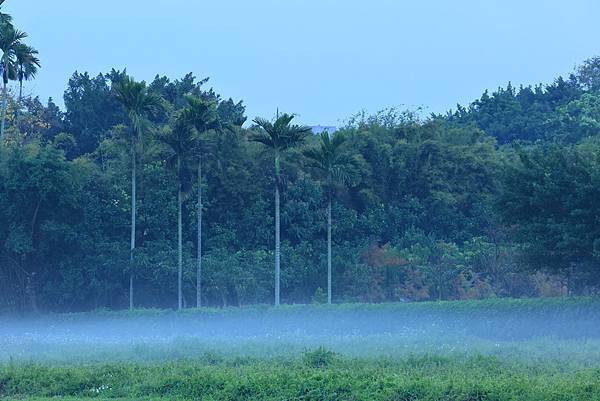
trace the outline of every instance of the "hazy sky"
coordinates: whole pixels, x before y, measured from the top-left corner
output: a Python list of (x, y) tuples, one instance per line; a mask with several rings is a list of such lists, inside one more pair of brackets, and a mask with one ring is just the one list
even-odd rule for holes
[(245, 100), (249, 117), (274, 115), (276, 109), (297, 113), (302, 123), (334, 125), (362, 109), (372, 112), (388, 106), (425, 107), (427, 111), (442, 112), (460, 103), (467, 103), (478, 97), (485, 88), (494, 89), (511, 81), (516, 85), (551, 82), (557, 75), (568, 75), (579, 62), (600, 53), (600, 2), (592, 0), (453, 0), (278, 0), (103, 0), (7, 0), (3, 9), (12, 15), (17, 26), (30, 34), (29, 43), (40, 51), (43, 67), (35, 81), (27, 84), (26, 92), (61, 100), (69, 76), (76, 70), (96, 73), (125, 68), (137, 79), (151, 80), (157, 73), (176, 79), (191, 71), (198, 77), (211, 77), (210, 84), (225, 97)]

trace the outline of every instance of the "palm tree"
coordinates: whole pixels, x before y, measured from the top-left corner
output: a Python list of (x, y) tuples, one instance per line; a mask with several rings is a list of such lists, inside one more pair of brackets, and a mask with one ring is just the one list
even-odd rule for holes
[(275, 161), (275, 306), (280, 305), (280, 194), (281, 176), (280, 159), (282, 154), (289, 149), (302, 143), (306, 134), (311, 130), (309, 127), (290, 124), (295, 116), (285, 113), (280, 116), (278, 114), (274, 122), (258, 117), (253, 120), (262, 130), (251, 137), (251, 140), (261, 143), (274, 151)]
[(6, 115), (8, 100), (7, 86), (9, 79), (17, 79), (15, 61), (16, 49), (22, 44), (22, 40), (27, 37), (27, 34), (16, 29), (10, 23), (6, 22), (4, 23), (0, 23), (0, 49), (4, 52), (0, 64), (0, 70), (2, 71), (3, 85), (3, 96), (2, 113), (0, 129), (0, 142), (4, 136)]
[(22, 43), (20, 43), (15, 50), (15, 61), (17, 69), (17, 78), (19, 82), (19, 93), (16, 121), (18, 127), (19, 119), (19, 114), (21, 105), (23, 89), (23, 81), (25, 81), (33, 79), (37, 73), (37, 71), (41, 66), (39, 58), (37, 57), (38, 51), (32, 47)]
[[(3, 13), (0, 11), (0, 24), (11, 24), (12, 22), (12, 16), (8, 14), (4, 13)], [(1, 10), (1, 7), (5, 1), (6, 0), (0, 0), (0, 8)]]
[(338, 132), (332, 136), (326, 131), (320, 134), (318, 147), (307, 149), (303, 152), (310, 162), (311, 166), (317, 171), (323, 180), (325, 188), (327, 200), (327, 295), (328, 303), (331, 304), (332, 300), (332, 205), (334, 194), (334, 184), (346, 182), (350, 176), (349, 171), (354, 164), (354, 159), (342, 150), (342, 146), (346, 138), (342, 133)]
[(32, 47), (22, 43), (19, 43), (15, 49), (15, 58), (17, 69), (17, 78), (19, 82), (19, 104), (22, 98), (23, 81), (27, 81), (33, 79), (37, 73), (37, 71), (41, 66), (39, 58), (36, 56), (39, 54), (37, 50)]
[(159, 140), (168, 145), (172, 153), (168, 159), (168, 165), (175, 169), (178, 183), (178, 310), (182, 310), (183, 304), (182, 284), (183, 274), (183, 268), (182, 259), (183, 255), (182, 244), (182, 216), (183, 196), (189, 189), (191, 182), (190, 178), (191, 174), (190, 160), (194, 154), (195, 136), (194, 128), (191, 124), (185, 113), (180, 113), (173, 124), (173, 128), (165, 130), (159, 137)]
[(216, 102), (204, 100), (194, 96), (187, 96), (188, 107), (184, 109), (183, 114), (185, 119), (192, 124), (196, 131), (197, 172), (197, 181), (198, 179), (197, 192), (198, 201), (197, 204), (197, 248), (196, 305), (198, 308), (202, 306), (201, 296), (202, 280), (202, 218), (203, 211), (202, 194), (202, 139), (210, 130), (220, 130), (220, 124), (218, 116)]
[(156, 114), (161, 107), (162, 103), (162, 99), (157, 95), (149, 91), (145, 82), (137, 82), (126, 74), (121, 81), (113, 86), (117, 100), (123, 105), (127, 113), (130, 126), (131, 138), (130, 144), (132, 165), (131, 194), (131, 224), (130, 257), (129, 305), (133, 310), (133, 281), (134, 277), (133, 266), (133, 259), (135, 247), (136, 231), (136, 146), (136, 140), (141, 139), (143, 134), (149, 127), (150, 123), (148, 117)]

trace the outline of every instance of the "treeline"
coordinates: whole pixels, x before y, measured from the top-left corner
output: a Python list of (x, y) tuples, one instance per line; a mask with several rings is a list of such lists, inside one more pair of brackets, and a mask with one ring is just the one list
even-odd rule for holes
[[(0, 310), (74, 311), (105, 308), (170, 307), (216, 306), (273, 303), (276, 220), (281, 224), (281, 303), (328, 302), (328, 219), (331, 215), (331, 294), (333, 302), (372, 302), (564, 295), (597, 293), (599, 284), (600, 208), (600, 58), (587, 60), (572, 76), (543, 86), (514, 88), (510, 84), (450, 113), (426, 117), (390, 109), (371, 116), (360, 114), (350, 119), (335, 135), (314, 135), (294, 123), (293, 116), (281, 113), (272, 120), (256, 119), (248, 122), (243, 102), (224, 98), (190, 74), (176, 81), (159, 75), (150, 83), (137, 82), (118, 69), (96, 76), (75, 72), (64, 94), (64, 112), (51, 99), (45, 104), (38, 99), (7, 96), (6, 130), (0, 149)], [(280, 218), (276, 219), (276, 192), (280, 195)], [(181, 278), (179, 282), (178, 246), (181, 237)], [(201, 267), (199, 263), (199, 220), (201, 224)], [(181, 226), (177, 216), (181, 200)]]

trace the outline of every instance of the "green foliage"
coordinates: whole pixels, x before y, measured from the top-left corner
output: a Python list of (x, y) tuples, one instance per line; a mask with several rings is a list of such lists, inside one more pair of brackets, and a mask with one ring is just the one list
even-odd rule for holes
[(100, 74), (93, 78), (87, 73), (81, 73), (75, 72), (69, 81), (63, 97), (66, 108), (64, 120), (67, 132), (71, 133), (76, 140), (78, 147), (78, 155), (93, 153), (107, 134), (115, 125), (123, 123), (125, 116), (125, 110), (111, 90), (111, 85), (120, 82), (124, 73), (114, 70), (107, 74)]
[(501, 145), (517, 141), (534, 142), (539, 140), (550, 141), (558, 141), (562, 140), (558, 132), (561, 128), (557, 117), (561, 107), (581, 96), (583, 89), (580, 83), (582, 78), (572, 75), (567, 79), (559, 78), (549, 85), (528, 86), (515, 89), (509, 82), (506, 88), (500, 88), (491, 94), (486, 91), (481, 98), (470, 104), (468, 108), (458, 105), (457, 111), (448, 115), (449, 120), (460, 125), (471, 124), (481, 129), (495, 138)]
[[(270, 263), (274, 240), (273, 189), (276, 182), (281, 195), (281, 290), (283, 303), (311, 303), (318, 289), (326, 288), (327, 198), (336, 195), (332, 207), (332, 279), (336, 302), (383, 302), (467, 299), (597, 293), (600, 238), (597, 228), (598, 171), (596, 61), (592, 58), (567, 79), (560, 78), (546, 86), (501, 89), (444, 116), (419, 117), (417, 113), (388, 109), (371, 116), (359, 114), (333, 135), (308, 135), (308, 128), (293, 124), (294, 115), (282, 114), (273, 121), (257, 119), (246, 129), (243, 103), (204, 89), (207, 79), (197, 80), (191, 73), (173, 81), (158, 75), (149, 85), (131, 80), (123, 70), (91, 77), (86, 73), (74, 73), (65, 92), (65, 113), (51, 101), (45, 104), (36, 99), (9, 100), (7, 111), (8, 135), (0, 149), (0, 309), (29, 309), (34, 300), (44, 310), (68, 311), (125, 307), (128, 274), (133, 273), (140, 286), (137, 299), (145, 307), (172, 307), (176, 289), (177, 180), (184, 191), (182, 213), (183, 304), (191, 305), (196, 288), (197, 208), (184, 194), (203, 188), (203, 220), (204, 302), (215, 307), (269, 302), (273, 287)], [(137, 178), (135, 270), (130, 267), (127, 256), (128, 216), (131, 212), (131, 134), (136, 138)], [(196, 156), (202, 154), (202, 180), (196, 180)], [(41, 202), (39, 215), (35, 215), (37, 195), (49, 196)], [(178, 164), (177, 175), (169, 170)]]
[(600, 150), (596, 140), (583, 142), (575, 147), (554, 146), (549, 148), (538, 146), (520, 149), (506, 160), (503, 178), (503, 191), (498, 199), (500, 208), (506, 221), (513, 225), (518, 240), (522, 247), (522, 254), (526, 259), (528, 266), (541, 269), (549, 269), (573, 275), (573, 269), (581, 270), (583, 274), (580, 278), (589, 283), (595, 280), (596, 247), (600, 236), (595, 220), (599, 190), (598, 182), (600, 169), (598, 154)]
[(116, 98), (124, 107), (128, 115), (132, 136), (138, 137), (138, 141), (149, 124), (148, 119), (157, 114), (162, 106), (162, 99), (156, 94), (150, 91), (144, 81), (138, 82), (126, 74), (120, 81), (113, 86), (113, 90)]
[(191, 163), (195, 155), (194, 148), (196, 141), (196, 137), (192, 126), (183, 115), (178, 115), (171, 127), (167, 127), (157, 135), (158, 140), (167, 146), (169, 153), (166, 157), (168, 167), (174, 170), (181, 190), (187, 192), (191, 186), (192, 171), (193, 167)]
[(466, 401), (496, 400), (503, 401), (515, 400), (528, 401), (570, 399), (592, 401), (600, 396), (597, 369), (589, 368), (563, 373), (553, 367), (543, 366), (528, 368), (483, 357), (473, 357), (466, 360), (423, 357), (392, 363), (378, 363), (367, 360), (341, 360), (332, 365), (306, 366), (303, 362), (267, 363), (259, 361), (249, 361), (238, 364), (234, 361), (219, 362), (215, 364), (185, 363), (143, 366), (127, 364), (119, 365), (67, 367), (56, 367), (35, 365), (5, 366), (0, 369), (0, 395), (12, 399), (44, 401), (57, 397), (66, 400), (114, 399), (119, 400), (199, 399), (232, 400), (246, 399), (259, 400), (316, 400), (413, 401), (418, 400), (435, 401), (444, 399)]
[(349, 181), (351, 175), (351, 171), (356, 165), (355, 159), (346, 152), (342, 147), (346, 139), (343, 133), (337, 132), (332, 136), (326, 131), (319, 136), (319, 142), (316, 147), (305, 149), (304, 155), (308, 160), (309, 167), (314, 168), (317, 172), (317, 176), (324, 181), (325, 185), (328, 189), (328, 193), (332, 191), (334, 183), (344, 183)]
[(38, 70), (41, 66), (41, 63), (38, 57), (39, 52), (34, 48), (23, 43), (19, 43), (16, 47), (15, 52), (15, 61), (17, 68), (17, 79), (19, 82), (20, 87), (19, 94), (19, 101), (21, 100), (22, 94), (23, 82), (33, 79), (36, 75)]
[(323, 290), (321, 287), (318, 287), (315, 292), (312, 298), (312, 303), (317, 304), (323, 304), (327, 303), (327, 295)]
[(306, 365), (312, 368), (326, 368), (332, 365), (335, 361), (337, 354), (323, 347), (320, 347), (312, 351), (306, 351), (303, 355), (303, 360)]
[(21, 47), (23, 44), (22, 40), (27, 38), (28, 34), (16, 28), (10, 23), (3, 22), (5, 23), (0, 23), (0, 48), (3, 52), (2, 61), (4, 66), (3, 69), (3, 74), (4, 84), (8, 83), (8, 80), (13, 80), (17, 79), (18, 73), (18, 62), (16, 59), (18, 52), (22, 50)]
[(261, 143), (269, 148), (273, 149), (276, 153), (281, 152), (298, 145), (304, 140), (304, 136), (311, 130), (308, 127), (295, 125), (291, 123), (295, 116), (292, 114), (285, 113), (280, 116), (278, 115), (274, 122), (269, 121), (263, 118), (257, 117), (253, 122), (262, 129), (255, 134), (250, 138), (254, 141)]
[(589, 92), (583, 94), (578, 98), (558, 108), (558, 114), (562, 124), (563, 137), (566, 142), (574, 143), (586, 138), (597, 136), (600, 132), (600, 95), (596, 92)]
[(591, 58), (584, 61), (577, 69), (577, 77), (579, 82), (584, 89), (589, 90), (596, 90), (600, 89), (600, 57), (596, 56)]

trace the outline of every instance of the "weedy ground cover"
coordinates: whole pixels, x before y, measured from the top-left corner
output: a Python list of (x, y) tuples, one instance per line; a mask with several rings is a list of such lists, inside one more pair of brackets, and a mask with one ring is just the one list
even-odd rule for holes
[(572, 299), (500, 300), (408, 304), (314, 306), (256, 307), (240, 309), (188, 311), (182, 313), (154, 310), (127, 312), (99, 311), (85, 314), (51, 315), (36, 318), (6, 317), (0, 319), (0, 400), (52, 400), (266, 400), (505, 401), (595, 401), (600, 400), (600, 301), (592, 298)]

